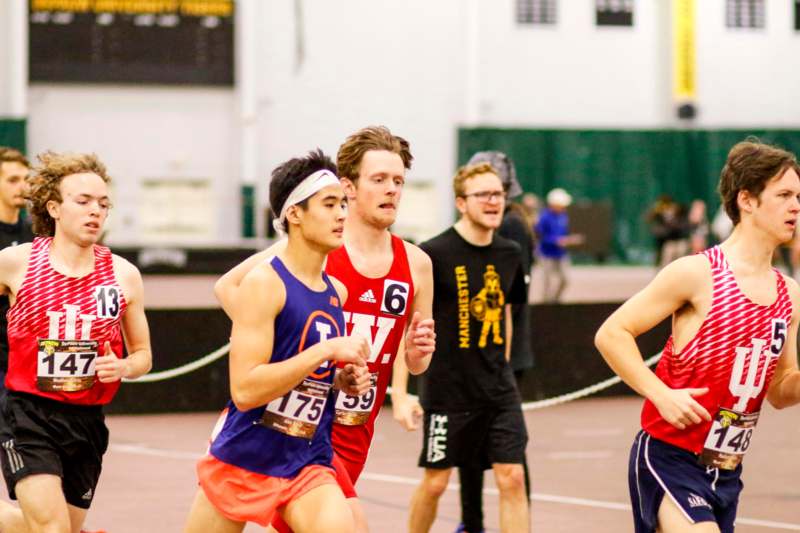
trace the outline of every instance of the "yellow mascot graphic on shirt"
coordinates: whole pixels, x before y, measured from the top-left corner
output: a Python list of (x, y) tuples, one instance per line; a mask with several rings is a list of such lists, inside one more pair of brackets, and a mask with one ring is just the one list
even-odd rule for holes
[(505, 297), (500, 286), (500, 278), (493, 265), (487, 265), (484, 275), (484, 286), (477, 295), (470, 300), (470, 311), (475, 318), (483, 323), (478, 345), (482, 348), (486, 347), (488, 334), (491, 327), (493, 344), (503, 345), (503, 339), (500, 332), (500, 327), (505, 301)]

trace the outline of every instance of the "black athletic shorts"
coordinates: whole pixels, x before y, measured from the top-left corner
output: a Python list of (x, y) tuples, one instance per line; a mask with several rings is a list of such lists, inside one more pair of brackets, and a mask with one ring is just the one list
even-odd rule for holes
[(108, 434), (101, 406), (88, 406), (68, 404), (28, 394), (10, 391), (2, 408), (3, 424), (0, 428), (0, 459), (3, 473), (10, 497), (16, 499), (14, 488), (19, 481), (28, 476), (36, 474), (50, 474), (60, 476), (65, 497), (68, 504), (85, 509), (90, 507), (102, 467), (102, 457), (108, 447)]
[(487, 468), (496, 463), (523, 464), (528, 437), (523, 414), (519, 405), (501, 407), (470, 411), (451, 412), (443, 411), (426, 411), (424, 417), (423, 446), (418, 463), (420, 467), (438, 469), (450, 468), (456, 466), (482, 465)]

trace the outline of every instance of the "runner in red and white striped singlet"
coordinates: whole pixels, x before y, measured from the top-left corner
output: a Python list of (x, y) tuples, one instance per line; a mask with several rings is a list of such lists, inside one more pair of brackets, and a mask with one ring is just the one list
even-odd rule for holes
[[(733, 232), (721, 245), (692, 256), (680, 258), (665, 267), (654, 280), (611, 315), (596, 333), (596, 345), (610, 366), (633, 389), (646, 398), (641, 416), (642, 427), (631, 448), (628, 477), (636, 533), (667, 533), (691, 531), (733, 533), (741, 488), (742, 461), (756, 435), (761, 406), (765, 398), (778, 409), (800, 402), (800, 372), (797, 365), (797, 341), (800, 310), (800, 286), (771, 267), (774, 249), (793, 238), (800, 213), (800, 167), (793, 153), (749, 139), (732, 147), (720, 176), (719, 189), (724, 209), (734, 224)], [(655, 373), (645, 365), (634, 339), (672, 315), (672, 332)]]
[[(32, 245), (27, 272), (17, 295), (15, 305), (8, 311), (8, 332), (10, 357), (6, 385), (9, 390), (27, 393), (67, 403), (92, 405), (109, 403), (120, 386), (120, 381), (105, 383), (96, 380), (93, 359), (76, 357), (72, 360), (50, 361), (57, 371), (62, 367), (65, 380), (71, 368), (76, 376), (87, 375), (90, 382), (88, 387), (80, 390), (42, 385), (49, 380), (47, 376), (37, 378), (38, 341), (42, 339), (55, 340), (95, 341), (101, 349), (108, 340), (115, 355), (124, 353), (120, 323), (127, 306), (126, 298), (114, 274), (112, 255), (109, 248), (94, 245), (95, 267), (94, 271), (80, 278), (67, 277), (54, 270), (50, 261), (50, 252), (53, 239), (49, 237), (37, 237)], [(41, 365), (45, 371), (48, 364), (46, 360)]]
[[(711, 414), (722, 408), (742, 413), (759, 412), (785, 341), (792, 314), (792, 304), (783, 276), (775, 269), (777, 297), (771, 305), (765, 306), (753, 302), (741, 291), (720, 247), (716, 246), (704, 252), (710, 263), (713, 283), (711, 307), (697, 334), (679, 353), (675, 353), (672, 336), (667, 342), (655, 373), (671, 389), (708, 387), (710, 392), (694, 398)], [(642, 412), (641, 421), (643, 429), (654, 437), (695, 453), (701, 452), (712, 424), (709, 420), (680, 430), (663, 419), (651, 400), (646, 400)]]
[[(81, 527), (95, 495), (109, 436), (102, 407), (112, 399), (123, 378), (137, 378), (151, 369), (150, 337), (143, 305), (143, 282), (137, 268), (98, 244), (111, 206), (108, 191), (109, 176), (96, 155), (44, 152), (28, 181), (33, 231), (39, 236), (32, 242), (0, 250), (0, 293), (7, 294), (11, 305), (8, 314), (9, 364), (5, 382), (9, 393), (0, 405), (0, 461), (9, 496), (20, 501), (19, 509), (0, 501), (0, 531), (27, 531), (25, 524), (36, 524), (41, 530), (82, 531)], [(129, 355), (123, 359), (123, 341)]]

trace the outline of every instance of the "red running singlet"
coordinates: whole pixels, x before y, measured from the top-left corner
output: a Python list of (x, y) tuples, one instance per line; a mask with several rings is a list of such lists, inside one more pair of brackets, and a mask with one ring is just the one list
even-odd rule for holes
[(721, 249), (717, 246), (702, 252), (710, 262), (712, 278), (712, 301), (707, 315), (698, 332), (680, 353), (675, 352), (672, 335), (668, 340), (655, 373), (670, 389), (709, 387), (709, 392), (695, 398), (715, 419), (714, 423), (704, 421), (681, 430), (667, 423), (649, 400), (645, 401), (641, 416), (642, 429), (654, 437), (695, 453), (706, 455), (709, 450), (742, 456), (748, 447), (760, 409), (788, 334), (792, 311), (792, 304), (783, 276), (774, 269), (778, 296), (771, 305), (759, 305), (750, 300), (740, 289)]
[(335, 452), (348, 463), (352, 483), (356, 482), (360, 469), (366, 461), (374, 430), (374, 422), (384, 401), (394, 360), (405, 331), (406, 324), (413, 300), (414, 287), (404, 242), (393, 234), (391, 238), (394, 258), (389, 272), (383, 277), (369, 278), (362, 275), (354, 268), (344, 245), (330, 253), (327, 260), (326, 272), (341, 281), (348, 289), (348, 299), (343, 307), (348, 335), (360, 334), (370, 342), (371, 350), (368, 366), (373, 376), (373, 387), (362, 397), (348, 396), (339, 392), (336, 403), (336, 416), (333, 427), (332, 440)]
[(15, 303), (8, 312), (9, 365), (5, 385), (10, 390), (28, 393), (72, 404), (94, 405), (108, 403), (118, 390), (120, 382), (102, 383), (96, 379), (94, 365), (96, 356), (103, 355), (105, 342), (109, 341), (115, 354), (122, 356), (123, 344), (120, 322), (127, 305), (124, 294), (114, 275), (112, 254), (108, 248), (94, 244), (95, 269), (91, 273), (79, 278), (67, 277), (54, 270), (50, 261), (51, 237), (37, 237), (32, 244), (26, 275), (18, 291)]

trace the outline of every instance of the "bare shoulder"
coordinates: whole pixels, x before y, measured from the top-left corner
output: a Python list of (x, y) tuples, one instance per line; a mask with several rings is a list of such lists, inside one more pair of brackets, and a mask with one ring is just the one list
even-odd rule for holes
[(265, 260), (269, 257), (274, 256), (284, 251), (287, 247), (288, 239), (282, 238), (272, 243), (269, 247), (262, 251), (257, 254), (260, 257)]
[(430, 270), (432, 266), (432, 262), (429, 256), (421, 248), (416, 245), (404, 240), (403, 242), (409, 262), (413, 269)]
[(286, 298), (286, 290), (282, 280), (269, 261), (263, 261), (257, 265), (246, 274), (242, 281), (240, 288), (240, 298), (252, 305), (260, 307), (272, 307), (272, 304), (276, 304), (278, 309), (282, 308)]
[(19, 245), (3, 248), (0, 252), (0, 286), (11, 288), (12, 292), (16, 292), (23, 281), (25, 275), (32, 248), (32, 243), (24, 243)]
[(141, 275), (139, 270), (136, 266), (126, 259), (113, 253), (112, 256), (112, 260), (115, 274), (122, 279), (129, 280), (141, 279)]
[(29, 243), (24, 243), (14, 246), (7, 247), (0, 250), (0, 258), (3, 262), (20, 263), (27, 263), (32, 249), (32, 243), (28, 242)]
[(138, 268), (129, 261), (122, 257), (112, 254), (112, 259), (114, 274), (129, 304), (135, 302), (143, 302), (143, 298), (144, 290), (142, 277)]
[(800, 284), (793, 278), (782, 273), (780, 275), (782, 276), (786, 284), (787, 290), (792, 302), (794, 311), (800, 308)]
[(349, 293), (345, 284), (335, 277), (330, 275), (328, 275), (343, 305), (347, 302), (348, 297)]
[(672, 284), (678, 287), (695, 287), (709, 283), (711, 274), (711, 265), (707, 257), (701, 254), (695, 254), (677, 259), (663, 268), (655, 278), (663, 283)]

